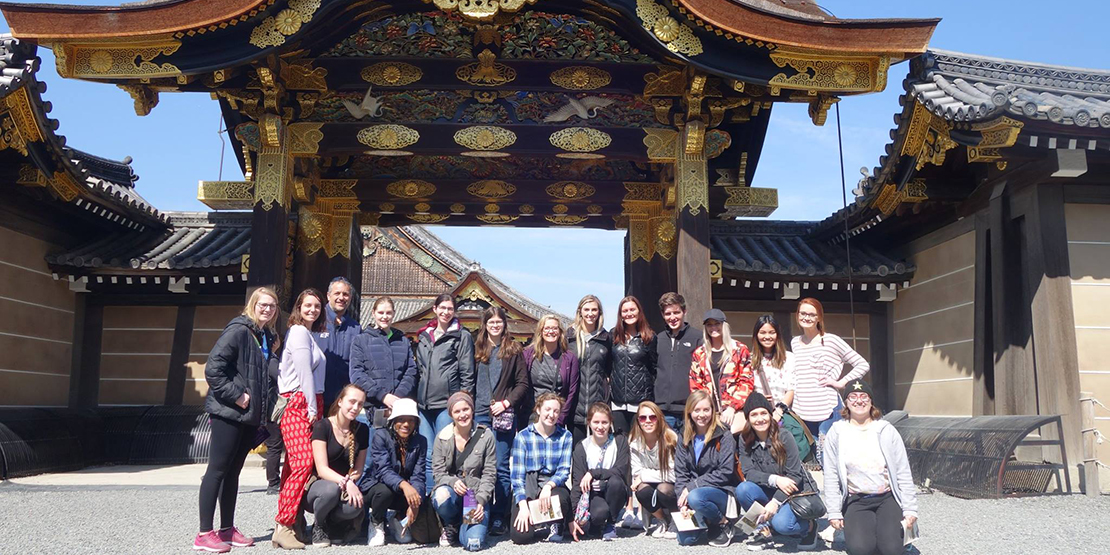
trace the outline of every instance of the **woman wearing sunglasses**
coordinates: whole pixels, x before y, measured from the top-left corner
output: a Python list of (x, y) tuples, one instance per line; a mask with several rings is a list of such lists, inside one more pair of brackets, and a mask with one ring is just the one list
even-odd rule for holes
[(647, 532), (654, 538), (676, 539), (677, 533), (670, 516), (678, 507), (675, 489), (675, 462), (674, 457), (678, 439), (677, 435), (667, 424), (660, 408), (652, 401), (643, 401), (638, 407), (636, 421), (630, 436), (631, 471), (632, 477), (631, 488), (644, 511), (655, 517), (655, 523), (649, 526)]

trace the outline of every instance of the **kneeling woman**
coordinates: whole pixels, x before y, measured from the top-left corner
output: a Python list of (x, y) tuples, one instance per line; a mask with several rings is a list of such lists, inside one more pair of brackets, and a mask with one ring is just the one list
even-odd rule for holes
[(364, 466), (369, 439), (369, 427), (356, 421), (366, 400), (366, 393), (356, 385), (348, 384), (340, 392), (325, 418), (315, 422), (311, 436), (311, 445), (317, 479), (309, 487), (305, 495), (305, 503), (315, 516), (311, 543), (317, 547), (327, 547), (337, 538), (349, 543), (360, 528), (365, 513), (363, 492), (358, 487)]
[[(371, 447), (372, 458), (365, 484), (370, 506), (371, 522), (368, 545), (380, 546), (385, 544), (385, 523), (388, 510), (393, 509), (396, 515), (404, 514), (408, 524), (416, 521), (423, 499), (427, 445), (427, 440), (416, 432), (419, 421), (416, 402), (405, 397), (394, 401), (387, 427), (375, 429)], [(395, 516), (389, 523), (394, 540), (398, 543), (409, 543), (412, 539), (407, 529)]]
[[(788, 536), (806, 536), (798, 548), (806, 550), (815, 548), (816, 527), (813, 522), (799, 521), (787, 501), (788, 497), (805, 487), (805, 472), (801, 465), (798, 449), (793, 437), (788, 434), (780, 434), (780, 428), (772, 415), (774, 408), (762, 394), (754, 391), (746, 400), (744, 410), (749, 426), (743, 431), (743, 444), (739, 446), (738, 456), (745, 480), (736, 487), (736, 497), (744, 512), (756, 502), (764, 506), (762, 520), (769, 523), (775, 533)], [(754, 550), (773, 546), (773, 540), (769, 537), (757, 534), (749, 548)]]
[(614, 521), (620, 509), (624, 507), (630, 495), (630, 454), (628, 441), (624, 435), (614, 436), (612, 426), (612, 411), (606, 403), (599, 402), (590, 406), (586, 416), (590, 435), (575, 446), (572, 461), (572, 505), (576, 507), (584, 494), (588, 498), (589, 520), (583, 524), (572, 518), (571, 529), (575, 541), (588, 534), (601, 532), (602, 539), (608, 541), (617, 538)]
[[(513, 527), (510, 534), (512, 541), (517, 544), (533, 543), (542, 537), (551, 542), (562, 542), (562, 523), (571, 516), (570, 493), (565, 484), (570, 477), (573, 439), (571, 433), (558, 423), (565, 401), (555, 393), (544, 393), (537, 398), (535, 406), (536, 420), (518, 434), (514, 442), (511, 459), (511, 480), (514, 504), (512, 511)], [(541, 512), (549, 511), (552, 503), (558, 503), (564, 518), (550, 523), (533, 524), (527, 501), (539, 499)]]
[(897, 555), (903, 551), (903, 529), (914, 525), (917, 519), (916, 492), (903, 440), (895, 427), (881, 418), (882, 412), (873, 405), (871, 385), (856, 378), (845, 385), (847, 407), (841, 411), (842, 420), (835, 422), (827, 433), (823, 458), (824, 480), (824, 502), (827, 508), (830, 525), (844, 531), (847, 552), (851, 555)]
[[(451, 417), (453, 424), (446, 427), (438, 434), (433, 445), (432, 466), (435, 485), (433, 492), (433, 503), (443, 525), (443, 534), (440, 539), (440, 545), (445, 547), (455, 543), (461, 543), (470, 551), (478, 551), (484, 546), (497, 475), (496, 445), (493, 432), (483, 425), (474, 423), (474, 402), (468, 393), (459, 391), (451, 395), (447, 402), (447, 410)], [(475, 505), (467, 515), (465, 499), (471, 495)]]
[(676, 532), (670, 514), (678, 509), (675, 487), (675, 454), (678, 436), (667, 424), (660, 408), (652, 401), (643, 401), (638, 407), (637, 422), (632, 431), (630, 441), (632, 489), (642, 507), (656, 518), (656, 523), (648, 530), (653, 538), (676, 539)]
[[(719, 422), (715, 403), (708, 390), (694, 390), (689, 396), (685, 408), (683, 436), (682, 441), (676, 452), (676, 491), (680, 491), (678, 506), (685, 514), (693, 513), (706, 527), (710, 546), (727, 547), (732, 541), (732, 528), (725, 517), (729, 499), (737, 482), (736, 469), (736, 444), (729, 430)], [(679, 532), (678, 537), (680, 545), (692, 545), (698, 542), (699, 532)]]

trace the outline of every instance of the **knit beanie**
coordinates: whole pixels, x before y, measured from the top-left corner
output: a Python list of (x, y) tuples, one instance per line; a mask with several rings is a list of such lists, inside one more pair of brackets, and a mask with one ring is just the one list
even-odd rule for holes
[(471, 396), (466, 391), (457, 391), (451, 395), (447, 401), (446, 407), (449, 415), (454, 405), (459, 402), (464, 402), (469, 405), (473, 412), (474, 409), (474, 402)]
[(874, 397), (871, 385), (867, 382), (860, 379), (855, 379), (846, 384), (843, 390), (843, 395), (845, 399), (853, 392), (865, 392), (874, 404)]
[(754, 390), (747, 398), (743, 407), (743, 410), (745, 418), (749, 417), (752, 411), (758, 408), (763, 408), (773, 415), (774, 411), (774, 408), (764, 395)]

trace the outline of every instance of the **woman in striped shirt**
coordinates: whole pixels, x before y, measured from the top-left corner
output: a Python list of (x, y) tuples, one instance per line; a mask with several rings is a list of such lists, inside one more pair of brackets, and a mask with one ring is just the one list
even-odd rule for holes
[[(844, 388), (846, 383), (863, 377), (870, 369), (869, 364), (839, 336), (825, 332), (823, 306), (814, 298), (805, 298), (798, 302), (797, 319), (803, 334), (792, 339), (791, 345), (794, 356), (796, 387), (792, 408), (814, 435), (817, 435), (817, 458), (819, 462), (824, 435), (838, 418), (838, 412), (842, 406), (838, 391)], [(852, 368), (847, 374), (841, 377), (845, 364)]]

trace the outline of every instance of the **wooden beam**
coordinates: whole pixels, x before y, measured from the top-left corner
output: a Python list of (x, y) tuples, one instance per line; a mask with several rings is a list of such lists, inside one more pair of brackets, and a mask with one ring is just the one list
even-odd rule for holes
[(895, 396), (895, 366), (893, 336), (893, 303), (880, 303), (882, 307), (882, 313), (873, 313), (869, 315), (869, 341), (870, 349), (869, 358), (871, 366), (870, 374), (872, 387), (877, 396), (876, 404), (886, 411), (903, 408), (894, 406)]
[[(642, 303), (647, 318), (653, 330), (664, 330), (666, 326), (658, 307), (659, 298), (666, 292), (678, 291), (676, 257), (666, 260), (657, 254), (649, 261), (641, 259), (630, 261), (629, 239), (626, 232), (625, 243), (625, 294), (634, 296)], [(689, 300), (687, 298), (688, 321), (694, 322), (701, 318), (703, 313), (695, 313), (690, 310)], [(612, 312), (619, 315), (619, 307), (615, 307)]]
[(74, 317), (73, 358), (70, 384), (69, 407), (73, 409), (95, 409), (99, 404), (100, 367), (102, 347), (103, 321), (103, 306), (87, 302), (87, 294), (78, 294)]
[(973, 349), (974, 353), (973, 376), (974, 383), (973, 390), (972, 415), (978, 416), (995, 414), (995, 371), (992, 346), (994, 337), (994, 332), (991, 259), (990, 217), (988, 211), (984, 210), (974, 215), (975, 235), (974, 336)]
[(186, 366), (188, 362), (194, 325), (196, 305), (180, 305), (177, 310), (174, 334), (167, 376), (165, 398), (164, 405), (181, 405), (183, 401), (184, 390), (186, 379)]

